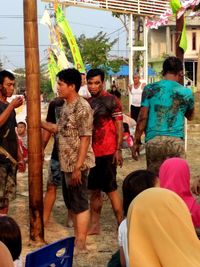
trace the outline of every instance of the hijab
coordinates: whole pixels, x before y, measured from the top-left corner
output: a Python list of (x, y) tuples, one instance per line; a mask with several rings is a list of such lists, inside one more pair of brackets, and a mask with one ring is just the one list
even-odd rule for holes
[(127, 219), (128, 227), (128, 244), (130, 267), (200, 267), (200, 242), (197, 237), (188, 209), (183, 200), (175, 193), (169, 190), (161, 188), (150, 188), (139, 194), (131, 203), (129, 207)]
[(171, 158), (164, 161), (160, 168), (159, 174), (160, 186), (161, 187), (171, 190), (178, 194), (184, 201), (188, 207), (190, 211), (195, 228), (196, 227), (200, 227), (200, 206), (192, 195), (191, 191), (190, 190), (190, 172), (188, 164), (186, 160), (179, 158)]

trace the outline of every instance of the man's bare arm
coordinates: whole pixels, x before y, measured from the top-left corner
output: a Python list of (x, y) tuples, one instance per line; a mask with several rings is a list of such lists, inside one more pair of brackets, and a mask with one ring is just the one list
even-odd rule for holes
[(148, 116), (149, 109), (146, 107), (141, 107), (137, 122), (135, 134), (133, 147), (132, 154), (132, 155), (135, 160), (138, 160), (139, 150), (140, 143), (141, 141), (141, 137), (146, 128), (146, 127)]
[(45, 149), (49, 141), (52, 134), (52, 133), (44, 129), (42, 131), (42, 137), (43, 149)]
[(141, 107), (137, 122), (135, 135), (135, 139), (133, 140), (137, 143), (140, 143), (141, 137), (146, 128), (146, 127), (148, 116), (149, 109), (146, 107)]
[(49, 131), (50, 133), (54, 133), (54, 134), (58, 132), (58, 128), (57, 124), (52, 123), (48, 122), (46, 122), (42, 121), (41, 123), (41, 127), (45, 130)]
[(70, 182), (71, 187), (72, 186), (75, 186), (82, 183), (81, 178), (81, 168), (86, 158), (89, 145), (91, 138), (91, 136), (81, 136), (80, 139), (80, 145), (78, 155), (77, 161), (74, 169), (72, 173), (72, 178)]
[(16, 97), (16, 98), (11, 101), (11, 102), (7, 107), (0, 115), (0, 127), (3, 126), (8, 119), (12, 111), (16, 108), (22, 105), (23, 103), (23, 98), (21, 97)]
[(114, 155), (114, 159), (112, 160), (116, 161), (117, 165), (120, 165), (118, 166), (122, 167), (123, 162), (121, 150), (121, 147), (123, 139), (123, 121), (121, 120), (117, 120), (115, 121), (116, 133), (116, 139), (117, 137), (116, 144), (117, 144), (116, 147), (117, 149), (115, 154)]

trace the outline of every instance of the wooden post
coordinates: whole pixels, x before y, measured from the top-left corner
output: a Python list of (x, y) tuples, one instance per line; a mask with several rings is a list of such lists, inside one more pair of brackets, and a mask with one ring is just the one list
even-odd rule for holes
[[(176, 19), (176, 55), (183, 63), (184, 61), (184, 50), (180, 47), (179, 46), (181, 38), (181, 35), (184, 23), (184, 15), (183, 15), (178, 19)], [(182, 77), (182, 82), (181, 82), (183, 85), (184, 81)]]
[(28, 168), (29, 190), (29, 202), (30, 224), (30, 240), (39, 243), (44, 243), (43, 211), (43, 203), (42, 180), (42, 154), (41, 131), (41, 118), (40, 95), (40, 87), (39, 74), (40, 70), (39, 65), (38, 34), (37, 17), (37, 5), (36, 0), (23, 0), (24, 12), (24, 33), (25, 55), (26, 82), (27, 102), (27, 112), (28, 134)]

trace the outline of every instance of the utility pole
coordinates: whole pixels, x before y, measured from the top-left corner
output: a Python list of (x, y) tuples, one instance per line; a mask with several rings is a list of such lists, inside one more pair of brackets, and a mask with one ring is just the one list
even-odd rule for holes
[(28, 161), (29, 197), (30, 230), (30, 241), (34, 241), (38, 243), (44, 243), (43, 209), (42, 175), (42, 153), (41, 130), (41, 119), (40, 96), (40, 73), (39, 60), (38, 37), (37, 14), (37, 4), (36, 0), (23, 0), (24, 16), (24, 34), (25, 56), (26, 82), (27, 103), (27, 107), (28, 139)]

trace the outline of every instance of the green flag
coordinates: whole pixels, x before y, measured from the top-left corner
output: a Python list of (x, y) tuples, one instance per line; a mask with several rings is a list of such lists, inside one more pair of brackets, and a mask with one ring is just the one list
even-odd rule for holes
[(170, 0), (170, 5), (172, 9), (173, 14), (176, 14), (179, 9), (181, 8), (181, 4), (179, 0)]
[(181, 35), (181, 39), (179, 44), (179, 48), (180, 47), (184, 50), (184, 54), (186, 52), (187, 48), (187, 41), (186, 28), (186, 24), (184, 20), (184, 22), (183, 29)]
[(62, 30), (69, 44), (70, 48), (73, 58), (75, 66), (75, 68), (81, 72), (85, 72), (85, 70), (80, 52), (76, 41), (74, 37), (71, 29), (66, 19), (60, 6), (58, 4), (56, 11), (56, 20), (58, 25)]
[[(184, 54), (186, 52), (187, 48), (187, 39), (186, 28), (185, 17), (184, 19), (184, 23), (181, 35), (181, 37), (180, 41), (179, 46), (180, 47), (184, 50)], [(175, 16), (177, 16), (177, 13), (180, 9), (182, 7), (180, 1), (178, 0), (170, 0), (170, 5), (172, 9), (172, 11)]]
[(48, 69), (51, 83), (52, 87), (52, 90), (55, 91), (55, 87), (56, 77), (57, 73), (61, 70), (58, 66), (52, 53), (53, 52), (50, 52), (48, 62)]

